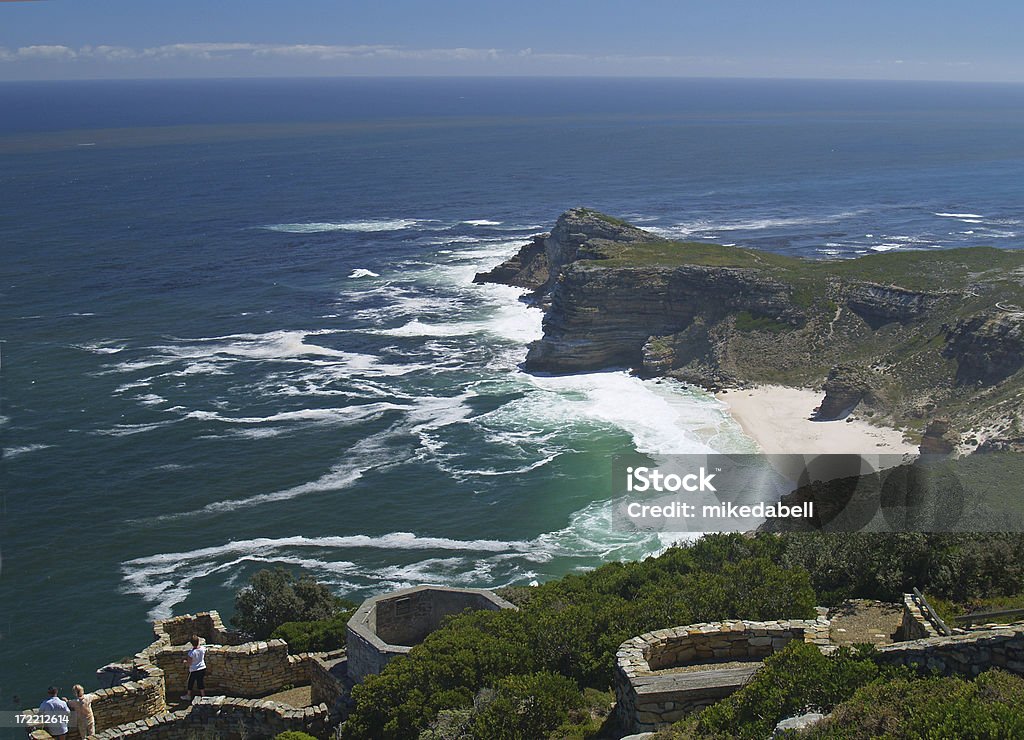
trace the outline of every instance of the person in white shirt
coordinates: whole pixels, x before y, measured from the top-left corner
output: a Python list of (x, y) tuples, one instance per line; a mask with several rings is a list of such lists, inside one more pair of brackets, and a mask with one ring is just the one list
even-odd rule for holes
[(189, 673), (187, 686), (188, 694), (182, 695), (181, 700), (192, 701), (196, 695), (205, 696), (205, 681), (206, 665), (205, 661), (206, 645), (200, 646), (200, 636), (194, 634), (191, 639), (192, 648), (187, 654), (183, 661), (187, 666)]
[(43, 701), (39, 707), (39, 714), (47, 718), (45, 726), (49, 733), (56, 738), (66, 738), (68, 731), (68, 723), (71, 711), (67, 704), (58, 696), (58, 687), (49, 687), (48, 692), (49, 698)]

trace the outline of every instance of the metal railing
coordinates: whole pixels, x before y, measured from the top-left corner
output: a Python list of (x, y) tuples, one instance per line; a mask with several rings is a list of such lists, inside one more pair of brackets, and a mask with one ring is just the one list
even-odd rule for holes
[(1024, 609), (1010, 609), (1006, 610), (989, 612), (978, 612), (955, 617), (953, 621), (960, 625), (968, 625), (980, 623), (988, 623), (1006, 617), (1020, 617), (1024, 618)]
[(943, 636), (949, 636), (953, 634), (952, 631), (939, 616), (927, 601), (924, 596), (917, 587), (913, 587), (913, 593), (915, 598), (925, 613), (926, 616)]

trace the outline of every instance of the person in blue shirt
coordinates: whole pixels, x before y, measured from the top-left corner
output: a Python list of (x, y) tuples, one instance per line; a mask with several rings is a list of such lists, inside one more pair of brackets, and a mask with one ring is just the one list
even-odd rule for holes
[(56, 738), (66, 738), (68, 731), (68, 723), (70, 716), (70, 707), (58, 695), (58, 688), (51, 686), (48, 690), (48, 698), (39, 705), (39, 714), (47, 718), (45, 725), (48, 732)]

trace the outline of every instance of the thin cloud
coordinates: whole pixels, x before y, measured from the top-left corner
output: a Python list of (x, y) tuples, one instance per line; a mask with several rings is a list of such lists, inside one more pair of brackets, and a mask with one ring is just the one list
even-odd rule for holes
[(49, 60), (65, 61), (98, 59), (107, 61), (184, 59), (205, 60), (246, 57), (280, 57), (303, 58), (324, 61), (343, 59), (370, 59), (460, 61), (496, 60), (505, 56), (501, 50), (490, 48), (471, 48), (467, 47), (418, 49), (391, 45), (336, 45), (296, 44), (290, 45), (243, 43), (197, 43), (169, 44), (144, 48), (103, 45), (88, 45), (76, 48), (60, 45), (35, 45), (22, 47), (12, 50), (0, 47), (0, 61)]

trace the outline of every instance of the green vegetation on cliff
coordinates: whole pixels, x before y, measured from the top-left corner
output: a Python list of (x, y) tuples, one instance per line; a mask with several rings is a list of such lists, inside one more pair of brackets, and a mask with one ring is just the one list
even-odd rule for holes
[(647, 242), (616, 242), (603, 240), (596, 242), (588, 254), (590, 259), (580, 261), (582, 265), (611, 268), (656, 266), (663, 267), (698, 266), (757, 269), (786, 283), (807, 285), (825, 289), (827, 281), (837, 279), (863, 281), (923, 291), (961, 290), (975, 284), (992, 283), (1024, 299), (1024, 253), (983, 246), (942, 250), (919, 250), (869, 254), (851, 259), (806, 259), (738, 247), (707, 243), (660, 240)]
[[(811, 617), (814, 604), (836, 604), (846, 598), (875, 598), (894, 601), (915, 585), (946, 598), (1018, 594), (1024, 583), (1024, 539), (1014, 535), (783, 535), (714, 535), (638, 563), (611, 563), (585, 574), (573, 575), (536, 587), (507, 589), (503, 595), (521, 606), (519, 611), (473, 612), (451, 618), (405, 658), (397, 660), (353, 690), (355, 707), (343, 730), (347, 738), (414, 738), (429, 730), (425, 737), (488, 738), (601, 737), (600, 730), (581, 716), (581, 690), (606, 692), (612, 681), (614, 655), (622, 641), (654, 629), (733, 618), (762, 619)], [(894, 674), (868, 665), (867, 655), (855, 651), (827, 661), (816, 652), (802, 668), (800, 647), (777, 663), (785, 668), (791, 688), (771, 694), (775, 714), (785, 713), (801, 702), (841, 703), (866, 683)], [(499, 717), (492, 716), (503, 706), (523, 706), (516, 697), (529, 685), (538, 713), (502, 710)], [(738, 704), (720, 722), (742, 724), (749, 713)], [(484, 706), (497, 696), (502, 701), (489, 713)], [(567, 680), (575, 689), (567, 694)]]

